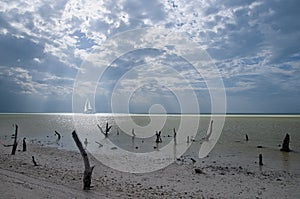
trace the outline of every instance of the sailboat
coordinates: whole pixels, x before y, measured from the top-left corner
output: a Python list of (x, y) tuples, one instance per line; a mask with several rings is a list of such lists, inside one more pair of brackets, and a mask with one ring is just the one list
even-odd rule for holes
[(87, 99), (85, 103), (84, 110), (85, 115), (86, 114), (90, 114), (93, 113), (93, 109), (90, 102), (88, 98)]
[(203, 140), (208, 141), (209, 141), (212, 134), (213, 126), (213, 120), (211, 120), (209, 128), (208, 128), (206, 136), (203, 138)]

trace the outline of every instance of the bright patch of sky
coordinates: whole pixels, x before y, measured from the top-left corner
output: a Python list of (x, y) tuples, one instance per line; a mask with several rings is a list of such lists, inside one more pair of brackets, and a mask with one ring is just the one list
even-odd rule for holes
[[(243, 1), (229, 0), (196, 1), (180, 0), (119, 0), (113, 1), (91, 0), (87, 1), (71, 0), (59, 0), (51, 2), (43, 0), (5, 0), (0, 2), (0, 112), (72, 112), (72, 93), (75, 79), (83, 61), (107, 40), (125, 31), (148, 27), (164, 28), (174, 32), (179, 32), (206, 50), (222, 75), (227, 97), (227, 112), (292, 113), (300, 113), (300, 22), (299, 1), (295, 0), (286, 1), (282, 0), (269, 1), (247, 0)], [(182, 58), (168, 54), (158, 49), (145, 49), (127, 53), (114, 62), (99, 81), (95, 96), (96, 112), (110, 112), (112, 92), (118, 84), (118, 94), (121, 98), (123, 93), (136, 88), (128, 105), (131, 112), (138, 113), (148, 112), (152, 104), (160, 104), (170, 113), (180, 112), (179, 103), (174, 91), (183, 93), (191, 87), (196, 92), (201, 112), (210, 112), (210, 96), (203, 77), (189, 66)]]

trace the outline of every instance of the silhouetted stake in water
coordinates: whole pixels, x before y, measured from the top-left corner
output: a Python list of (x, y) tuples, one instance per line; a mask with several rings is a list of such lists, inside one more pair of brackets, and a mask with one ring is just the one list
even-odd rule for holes
[(246, 136), (246, 141), (250, 140), (249, 139), (247, 133)]
[(97, 124), (97, 125), (100, 130), (103, 135), (104, 133), (105, 138), (107, 138), (109, 134), (109, 132), (112, 126), (109, 126), (107, 121), (106, 125), (105, 132), (103, 130), (100, 125)]
[(11, 155), (15, 155), (15, 154), (17, 147), (18, 144), (17, 139), (18, 130), (18, 126), (19, 125), (15, 124), (15, 128), (14, 141), (12, 149), (12, 151)]
[(279, 150), (286, 152), (290, 152), (291, 151), (289, 147), (290, 137), (291, 136), (287, 133), (283, 141), (282, 148)]
[(163, 142), (162, 141), (161, 136), (161, 131), (157, 132), (156, 130), (156, 141), (154, 142), (159, 143)]
[(174, 140), (176, 138), (177, 134), (176, 129), (174, 127), (173, 129), (174, 135), (173, 133)]
[(27, 149), (26, 142), (26, 138), (24, 136), (23, 141), (23, 151), (24, 153)]
[(173, 136), (175, 145), (177, 140), (176, 139), (177, 133), (175, 128), (173, 128), (174, 135), (173, 133)]
[(38, 166), (38, 165), (35, 160), (34, 156), (32, 156), (32, 161), (34, 165), (34, 166)]
[(259, 154), (259, 165), (262, 166), (263, 164), (262, 158), (262, 154)]
[(80, 152), (83, 159), (85, 168), (84, 172), (83, 181), (83, 189), (85, 190), (89, 190), (91, 187), (91, 182), (92, 174), (94, 167), (93, 165), (91, 168), (89, 161), (88, 156), (82, 145), (82, 144), (77, 135), (76, 131), (73, 131), (72, 134), (72, 136)]

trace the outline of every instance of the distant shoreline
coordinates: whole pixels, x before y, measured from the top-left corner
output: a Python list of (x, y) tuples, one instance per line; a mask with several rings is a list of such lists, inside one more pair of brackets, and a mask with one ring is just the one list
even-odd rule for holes
[(191, 114), (187, 113), (183, 114), (177, 113), (171, 113), (163, 114), (157, 113), (159, 114), (153, 113), (150, 114), (146, 113), (128, 113), (130, 114), (124, 113), (96, 113), (92, 114), (76, 113), (24, 113), (20, 112), (22, 113), (0, 113), (0, 116), (11, 115), (67, 115), (74, 116), (72, 115), (85, 116), (135, 116), (150, 116), (148, 115), (155, 116), (166, 116), (164, 115), (173, 116), (194, 116), (207, 117), (212, 116), (216, 117), (220, 116), (224, 117), (280, 117), (300, 117), (300, 113), (229, 113), (223, 114), (215, 113), (217, 114), (205, 113), (196, 114), (192, 113)]
[(50, 115), (68, 115), (73, 116), (71, 115), (90, 116), (94, 116), (92, 115), (99, 116), (150, 116), (148, 115), (155, 116), (166, 116), (164, 115), (173, 116), (201, 116), (206, 117), (211, 116), (215, 116), (236, 117), (300, 117), (300, 113), (291, 114), (277, 113), (279, 114), (267, 113), (236, 113), (216, 114), (205, 113), (197, 114), (179, 114), (175, 113), (161, 114), (156, 114), (150, 113), (152, 114), (142, 113), (128, 113), (130, 114), (124, 113), (96, 113), (92, 114), (76, 113), (0, 113), (0, 115)]

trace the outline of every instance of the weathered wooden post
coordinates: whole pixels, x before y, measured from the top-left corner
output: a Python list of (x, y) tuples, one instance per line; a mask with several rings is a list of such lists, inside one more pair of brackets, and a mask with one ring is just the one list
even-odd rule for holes
[(175, 140), (176, 139), (177, 133), (175, 128), (173, 128), (173, 134), (174, 132), (173, 136)]
[(262, 166), (263, 164), (262, 158), (262, 154), (259, 154), (259, 165)]
[(289, 147), (290, 137), (291, 136), (287, 133), (283, 141), (282, 148), (279, 150), (286, 152), (290, 152), (291, 151)]
[(14, 141), (12, 149), (12, 151), (11, 155), (15, 155), (15, 154), (17, 147), (18, 144), (17, 139), (18, 130), (18, 126), (19, 125), (15, 124), (15, 128)]
[(24, 136), (23, 141), (23, 151), (24, 153), (27, 149), (26, 142), (26, 138)]
[(32, 161), (34, 165), (34, 166), (38, 166), (38, 165), (35, 160), (34, 156), (32, 156)]
[(91, 168), (89, 161), (88, 156), (82, 145), (82, 144), (77, 135), (76, 131), (73, 131), (72, 134), (72, 136), (80, 152), (83, 159), (85, 168), (84, 172), (83, 181), (83, 189), (85, 190), (89, 190), (91, 187), (91, 182), (92, 174), (94, 167), (93, 165)]
[(176, 130), (174, 129), (176, 128), (173, 128), (173, 132), (174, 132), (173, 136), (174, 140), (174, 144), (176, 144), (177, 140), (176, 138), (177, 134)]

